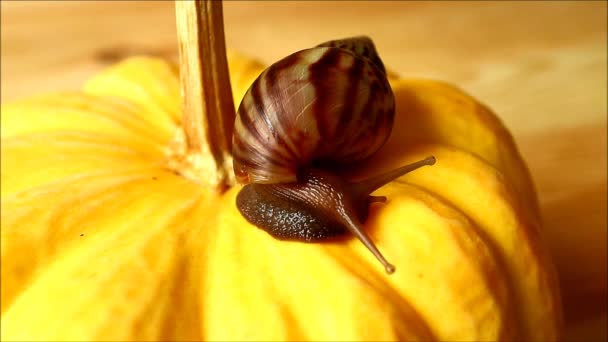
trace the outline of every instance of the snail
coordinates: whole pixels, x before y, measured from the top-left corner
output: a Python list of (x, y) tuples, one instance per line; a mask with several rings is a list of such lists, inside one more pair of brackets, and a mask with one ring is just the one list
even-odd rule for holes
[(392, 129), (395, 107), (394, 96), (386, 75), (386, 71), (372, 41), (367, 37), (355, 37), (346, 39), (330, 41), (309, 49), (298, 51), (271, 65), (251, 85), (239, 106), (233, 136), (233, 161), (235, 176), (238, 182), (245, 184), (237, 196), (236, 205), (246, 220), (279, 239), (312, 242), (323, 240), (350, 232), (356, 235), (381, 263), (390, 275), (396, 268), (386, 260), (365, 232), (362, 224), (366, 219), (370, 203), (387, 201), (384, 196), (370, 196), (372, 192), (390, 181), (422, 166), (435, 164), (432, 156), (381, 175), (355, 183), (342, 179), (338, 172), (370, 157), (387, 141)]

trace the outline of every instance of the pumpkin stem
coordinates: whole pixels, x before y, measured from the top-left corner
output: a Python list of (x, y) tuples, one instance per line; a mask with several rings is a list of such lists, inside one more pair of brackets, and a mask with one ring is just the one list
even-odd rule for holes
[[(436, 159), (433, 155), (426, 158), (385, 173), (380, 175), (363, 180), (354, 184), (355, 190), (361, 197), (366, 196), (391, 181), (423, 166), (436, 164)], [(374, 197), (376, 196), (372, 196), (369, 203), (383, 201)]]
[(384, 257), (374, 244), (369, 237), (365, 232), (360, 222), (356, 219), (350, 215), (343, 213), (341, 216), (346, 226), (370, 251), (381, 263), (385, 268), (387, 274), (391, 274), (395, 272), (395, 266), (389, 263)]
[(175, 0), (175, 7), (179, 49), (180, 77), (183, 106), (182, 122), (183, 130), (175, 140), (169, 159), (170, 167), (186, 177), (207, 185), (221, 189), (232, 183), (234, 179), (232, 168), (231, 145), (235, 114), (227, 64), (223, 22), (222, 1), (200, 0), (189, 1)]

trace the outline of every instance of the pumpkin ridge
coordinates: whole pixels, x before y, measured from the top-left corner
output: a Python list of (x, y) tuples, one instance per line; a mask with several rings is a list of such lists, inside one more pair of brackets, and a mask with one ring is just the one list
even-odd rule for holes
[[(196, 228), (184, 227), (182, 222), (191, 215), (196, 213), (196, 210), (203, 196), (197, 196), (188, 207), (184, 208), (167, 221), (165, 227), (180, 227), (169, 232), (185, 247), (177, 250), (174, 263), (176, 271), (176, 276), (168, 278), (173, 282), (165, 284), (161, 284), (165, 291), (171, 293), (170, 299), (172, 305), (178, 302), (190, 308), (189, 313), (195, 317), (190, 319), (189, 323), (184, 322), (191, 316), (185, 315), (186, 320), (179, 318), (181, 311), (173, 305), (171, 306), (171, 310), (166, 310), (167, 313), (177, 313), (179, 317), (165, 316), (160, 323), (160, 335), (156, 337), (162, 340), (201, 340), (200, 334), (200, 330), (194, 328), (201, 326), (198, 302), (200, 298), (199, 291), (200, 286), (195, 285), (191, 286), (186, 285), (190, 279), (196, 284), (200, 280), (196, 277), (187, 275), (193, 272), (189, 266), (191, 255), (197, 254), (186, 241)], [(151, 315), (150, 313), (141, 313), (139, 322), (134, 322), (134, 331), (145, 331), (136, 327), (145, 327)], [(146, 308), (152, 311), (156, 310), (159, 302), (155, 301)], [(190, 290), (187, 296), (181, 294), (183, 287), (189, 288)], [(188, 327), (192, 330), (184, 335), (182, 335)], [(161, 296), (153, 296), (149, 299), (155, 299)], [(182, 300), (178, 300), (181, 296)]]
[[(148, 113), (138, 104), (119, 97), (91, 94), (81, 91), (77, 92), (67, 93), (69, 100), (79, 100), (71, 103), (62, 103), (67, 94), (61, 93), (56, 96), (50, 95), (42, 98), (42, 105), (49, 105), (61, 108), (75, 108), (73, 109), (89, 112), (94, 116), (98, 114), (127, 128), (135, 134), (144, 136), (149, 139), (163, 144), (163, 140), (159, 136), (159, 131), (167, 131), (167, 127), (158, 127), (149, 122), (144, 119)], [(60, 97), (61, 101), (56, 100)]]
[(179, 125), (181, 121), (181, 104), (178, 100), (168, 101), (166, 99), (179, 99), (179, 71), (164, 59), (153, 57), (132, 57), (111, 66), (87, 81), (83, 89), (85, 93), (92, 94), (116, 96), (140, 105), (148, 111), (153, 113), (158, 122), (164, 122), (163, 126), (169, 123), (173, 125)]
[[(158, 145), (152, 145), (145, 149), (135, 146), (129, 146), (126, 139), (122, 139), (98, 133), (93, 133), (81, 131), (55, 131), (51, 132), (43, 132), (31, 133), (23, 135), (4, 138), (0, 141), (8, 147), (23, 145), (21, 146), (39, 143), (51, 144), (58, 146), (74, 149), (87, 148), (98, 148), (103, 151), (108, 150), (116, 152), (123, 152), (130, 155), (152, 160), (158, 160), (163, 158), (163, 148)], [(72, 146), (73, 142), (81, 146)]]
[[(441, 81), (426, 79), (401, 79), (391, 83), (395, 93), (396, 103), (395, 132), (399, 137), (399, 146), (409, 143), (440, 143), (469, 151), (502, 171), (519, 192), (523, 193), (522, 198), (526, 205), (524, 209), (537, 220), (540, 220), (536, 191), (529, 170), (525, 164), (512, 136), (502, 121), (487, 107), (459, 88)], [(388, 142), (389, 150), (394, 149)]]
[[(86, 286), (94, 286), (88, 289), (112, 294), (113, 289), (124, 289), (116, 279), (129, 283), (128, 277), (115, 277), (114, 273), (129, 270), (124, 276), (139, 268), (148, 270), (158, 275), (164, 274), (162, 269), (151, 268), (140, 262), (146, 262), (146, 257), (167, 259), (156, 253), (158, 245), (155, 241), (165, 241), (166, 238), (175, 236), (174, 231), (168, 231), (166, 226), (175, 219), (177, 213), (164, 211), (164, 219), (150, 227), (132, 225), (157, 213), (159, 208), (167, 207), (166, 201), (153, 201), (146, 205), (146, 210), (132, 211), (137, 213), (137, 219), (129, 224), (116, 226), (113, 231), (104, 230), (106, 234), (101, 234), (96, 239), (83, 240), (84, 244), (72, 249), (47, 268), (30, 288), (11, 307), (6, 316), (9, 326), (14, 328), (6, 334), (26, 333), (19, 329), (18, 325), (10, 324), (14, 319), (20, 320), (22, 314), (27, 312), (27, 306), (39, 296), (55, 298), (65, 298), (66, 286)], [(104, 337), (99, 334), (114, 330), (98, 330), (100, 324), (110, 324), (114, 327), (116, 322), (115, 315), (105, 310), (107, 317), (97, 317), (91, 312), (87, 319), (95, 319), (97, 325), (92, 321), (83, 325), (70, 323), (74, 321), (60, 315), (64, 310), (76, 320), (85, 309), (79, 305), (56, 308), (51, 300), (35, 304), (42, 312), (51, 310), (56, 313), (47, 317), (43, 314), (28, 318), (38, 328), (33, 330), (44, 334), (45, 338), (52, 338), (53, 334), (62, 334), (56, 336), (68, 336), (84, 326), (87, 338), (81, 337), (75, 339), (125, 339), (118, 337)], [(181, 214), (198, 203), (200, 196), (191, 197), (186, 203), (175, 200), (171, 202), (179, 205), (177, 215)], [(146, 188), (145, 183), (137, 183), (129, 188), (132, 196)], [(90, 291), (80, 290), (84, 300), (95, 301), (100, 295), (93, 295)], [(89, 267), (91, 262), (107, 266), (103, 270)], [(114, 309), (120, 309), (123, 301), (110, 301)], [(174, 241), (173, 245), (176, 252), (184, 252), (178, 243)], [(131, 288), (145, 282), (146, 277), (141, 277), (138, 283), (131, 283)], [(141, 247), (147, 247), (151, 253), (140, 255)], [(121, 317), (121, 321), (133, 318), (125, 312)], [(53, 279), (61, 279), (61, 283), (52, 283)], [(108, 223), (98, 222), (108, 229)], [(131, 264), (136, 265), (135, 269), (126, 266)], [(165, 265), (172, 265), (172, 262), (166, 261)], [(118, 189), (125, 192), (125, 186)], [(174, 182), (166, 182), (166, 187)], [(112, 203), (117, 207), (123, 204)], [(47, 283), (54, 285), (49, 289)], [(112, 285), (100, 287), (105, 283)], [(122, 256), (118, 260), (119, 250)], [(82, 263), (83, 259), (89, 262)], [(128, 331), (119, 329), (115, 331)]]
[(281, 315), (285, 320), (289, 324), (286, 324), (286, 340), (291, 341), (300, 341), (311, 340), (310, 336), (307, 335), (305, 331), (305, 324), (302, 323), (296, 314), (289, 305), (285, 304), (285, 300), (278, 300), (276, 304)]
[[(363, 289), (369, 289), (368, 293), (373, 293), (375, 298), (382, 300), (383, 304), (391, 311), (391, 315), (387, 314), (390, 317), (401, 317), (399, 322), (388, 319), (385, 321), (393, 327), (392, 332), (397, 339), (401, 340), (400, 334), (405, 334), (410, 341), (413, 336), (418, 340), (428, 341), (436, 339), (431, 332), (431, 331), (410, 303), (393, 288), (388, 284), (381, 285), (380, 279), (384, 274), (379, 275), (364, 268), (359, 269), (353, 264), (365, 264), (362, 262), (348, 263), (347, 259), (360, 261), (363, 256), (350, 253), (336, 252), (334, 248), (344, 242), (337, 241), (323, 245), (319, 245), (316, 251), (320, 254), (330, 256), (333, 262), (340, 266), (343, 272), (347, 273), (353, 282), (361, 285)], [(283, 290), (284, 286), (280, 286), (273, 291), (277, 297), (277, 303), (281, 309), (294, 294)], [(284, 285), (284, 280), (283, 282), (275, 276), (278, 272), (274, 270), (272, 283)], [(278, 251), (273, 252), (269, 259), (274, 261), (282, 254)], [(400, 321), (405, 317), (408, 323), (404, 326)], [(291, 324), (288, 324), (288, 336), (291, 329)], [(298, 326), (304, 326), (307, 322), (302, 322)], [(308, 336), (307, 339), (315, 339), (314, 336)], [(289, 310), (294, 311), (294, 309), (288, 306)], [(301, 337), (295, 340), (302, 340)], [(362, 337), (365, 335), (358, 335)]]
[[(99, 95), (87, 95), (96, 97), (102, 104), (110, 105), (113, 107), (118, 107), (116, 111), (120, 110), (121, 115), (112, 118), (119, 122), (133, 131), (133, 133), (151, 140), (159, 144), (166, 144), (170, 139), (170, 127), (161, 127), (149, 121), (145, 120), (147, 111), (138, 104), (119, 97)], [(130, 114), (128, 118), (124, 115), (126, 113)], [(110, 115), (114, 111), (108, 111)], [(163, 132), (162, 136), (159, 132)]]
[[(558, 317), (550, 326), (541, 325), (534, 327), (535, 322), (542, 322), (547, 315), (559, 315), (559, 296), (551, 291), (541, 291), (556, 283), (556, 275), (545, 251), (541, 253), (543, 245), (540, 245), (538, 225), (524, 213), (515, 211), (520, 208), (512, 189), (498, 170), (480, 158), (460, 150), (437, 145), (416, 145), (408, 153), (415, 159), (430, 153), (436, 156), (438, 161), (436, 165), (425, 173), (413, 173), (406, 176), (409, 182), (433, 191), (441, 188), (442, 197), (459, 208), (486, 233), (506, 268), (506, 272), (517, 303), (515, 307), (519, 324), (522, 328), (523, 338), (544, 340), (556, 338), (562, 320)], [(483, 189), (471, 193), (494, 198), (497, 202), (483, 204), (483, 214), (478, 210), (482, 207), (472, 207), (471, 199), (464, 200), (462, 193), (470, 190), (460, 189), (460, 193), (450, 192), (450, 188), (437, 184), (437, 179), (442, 179), (460, 187), (467, 185), (461, 180), (454, 180), (453, 177), (462, 177), (473, 184), (475, 189)], [(498, 230), (496, 226), (487, 220), (493, 215), (489, 211), (499, 216), (494, 219), (500, 220), (502, 229)], [(458, 168), (454, 169), (455, 165), (445, 166), (451, 159), (457, 162)], [(518, 247), (514, 245), (517, 241), (526, 241)], [(474, 167), (478, 174), (470, 171)], [(480, 183), (485, 176), (486, 182)]]
[[(485, 250), (489, 263), (485, 267), (490, 273), (484, 274), (484, 278), (487, 282), (489, 287), (499, 301), (500, 307), (504, 309), (505, 313), (505, 323), (504, 325), (511, 328), (504, 331), (505, 336), (500, 336), (498, 340), (515, 340), (520, 339), (521, 332), (512, 328), (515, 321), (515, 311), (511, 304), (512, 299), (509, 293), (513, 292), (512, 285), (503, 275), (507, 269), (504, 262), (491, 239), (485, 230), (480, 227), (471, 217), (457, 206), (449, 201), (439, 193), (420, 186), (415, 183), (411, 183), (406, 180), (396, 180), (393, 185), (411, 187), (431, 197), (436, 201), (449, 208), (467, 221), (472, 232), (483, 246)], [(464, 258), (468, 255), (463, 254)]]
[[(161, 171), (169, 174), (174, 175), (172, 172), (152, 163), (139, 166), (135, 166), (119, 170), (116, 169), (100, 171), (83, 172), (70, 175), (45, 183), (29, 187), (21, 190), (3, 194), (1, 202), (5, 202), (18, 201), (26, 194), (34, 192), (43, 192), (47, 188), (62, 186), (68, 186), (72, 182), (90, 178), (94, 181), (105, 177), (110, 178), (121, 176), (131, 175), (132, 174), (142, 178), (148, 177)], [(149, 172), (149, 174), (141, 174)]]
[[(142, 108), (135, 103), (121, 102), (116, 101), (111, 98), (77, 92), (63, 92), (54, 94), (40, 96), (5, 105), (3, 109), (6, 116), (3, 121), (10, 127), (14, 127), (22, 121), (18, 129), (29, 131), (38, 131), (40, 125), (54, 125), (43, 130), (54, 130), (67, 125), (72, 129), (78, 123), (82, 124), (81, 130), (96, 132), (104, 128), (108, 131), (118, 135), (121, 131), (129, 136), (136, 136), (140, 139), (160, 145), (166, 144), (169, 139), (170, 128), (156, 127), (141, 118)], [(3, 130), (2, 137), (18, 135), (23, 132), (13, 133)], [(97, 125), (91, 125), (90, 119), (94, 119)], [(63, 117), (72, 119), (62, 123)], [(47, 116), (52, 114), (54, 120), (49, 120)], [(31, 122), (38, 122), (32, 126)]]
[[(37, 253), (17, 254), (26, 260), (19, 268), (21, 286), (13, 287), (13, 292), (17, 293), (11, 297), (6, 293), (7, 289), (2, 283), (2, 312), (11, 306), (12, 302), (32, 284), (39, 275), (40, 269), (56, 261), (64, 253), (69, 252), (71, 243), (60, 239), (56, 239), (58, 231), (54, 229), (48, 231), (43, 240), (48, 242), (43, 249), (31, 248)], [(32, 216), (41, 217), (35, 210), (30, 210), (18, 216), (10, 207), (14, 205), (19, 208), (30, 208), (30, 206), (25, 206), (23, 194), (33, 196), (35, 203), (43, 197), (58, 197), (52, 193), (43, 194), (45, 189), (55, 190), (60, 188), (59, 192), (66, 192), (65, 188), (56, 184), (50, 184), (38, 190), (29, 189), (2, 200), (2, 212), (11, 212), (12, 221), (7, 224), (3, 217), (2, 224), (2, 234), (5, 241), (15, 241), (8, 236), (13, 226), (20, 226), (20, 222), (30, 222)], [(70, 198), (64, 203), (54, 201), (54, 207), (47, 207), (45, 212), (46, 218), (35, 226), (54, 226), (61, 221), (60, 217), (64, 216), (67, 210), (72, 210), (73, 203), (87, 203), (94, 197), (113, 195), (117, 188), (121, 188), (134, 181), (140, 181), (145, 178), (138, 173), (132, 172), (138, 177), (124, 177), (124, 179), (113, 181), (111, 187), (100, 187), (94, 192), (88, 191), (84, 197)], [(3, 241), (2, 255), (2, 271), (14, 270), (14, 266), (9, 265), (21, 258), (10, 258), (10, 264), (6, 264), (12, 248)], [(89, 183), (100, 178), (88, 179), (80, 177), (76, 179), (70, 179), (60, 182), (69, 186), (74, 186), (76, 180), (85, 183)], [(89, 230), (85, 229), (73, 229), (75, 237), (80, 232), (89, 234)], [(34, 268), (27, 268), (28, 261), (35, 261)], [(118, 177), (114, 174), (107, 177), (106, 182)], [(29, 244), (33, 247), (37, 245), (36, 240), (32, 240)], [(19, 251), (23, 248), (24, 241), (20, 240)], [(38, 253), (44, 253), (43, 257), (33, 257)], [(13, 205), (11, 198), (21, 202)], [(41, 195), (36, 195), (34, 191), (43, 192)], [(70, 228), (63, 228), (64, 232)], [(69, 236), (66, 231), (64, 237)], [(70, 190), (71, 195), (76, 193)], [(14, 279), (13, 277), (3, 279)], [(30, 234), (27, 236), (35, 236)]]
[(293, 341), (301, 341), (314, 339), (314, 337), (306, 334), (306, 327), (308, 323), (306, 319), (302, 320), (301, 315), (297, 314), (297, 309), (290, 305), (292, 298), (288, 293), (284, 293), (284, 281), (278, 272), (274, 260), (281, 257), (280, 253), (277, 253), (276, 249), (267, 248), (268, 260), (270, 261), (269, 270), (270, 275), (264, 285), (267, 287), (267, 292), (273, 294), (272, 303), (275, 307), (281, 318), (285, 322), (284, 327), (284, 340)]
[[(144, 179), (149, 178), (149, 175), (142, 175), (142, 171), (165, 171), (155, 166), (148, 167), (136, 167), (124, 170), (125, 174), (116, 174), (115, 170), (109, 170), (86, 173), (76, 174), (61, 179), (55, 180), (51, 183), (47, 183), (39, 186), (30, 188), (2, 197), (2, 204), (10, 203), (14, 201), (22, 201), (32, 197), (37, 197), (44, 194), (46, 189), (56, 190), (58, 188), (62, 189), (66, 187), (73, 186), (75, 182), (80, 182), (86, 183), (115, 178), (131, 176), (135, 179)], [(24, 204), (16, 204), (21, 206)]]
[[(402, 321), (394, 322), (394, 327), (398, 340), (410, 340), (414, 331), (417, 338), (422, 341), (438, 341), (437, 336), (433, 334), (429, 326), (411, 302), (406, 298), (393, 286), (389, 283), (382, 284), (382, 277), (385, 275), (379, 275), (375, 272), (370, 272), (364, 268), (358, 268), (353, 266), (353, 264), (366, 264), (361, 255), (354, 254), (346, 256), (341, 253), (337, 253), (326, 247), (327, 253), (337, 260), (340, 265), (361, 282), (366, 284), (382, 297), (391, 299), (390, 301), (387, 299), (387, 303), (393, 304), (392, 307), (398, 313), (398, 317), (405, 317), (404, 321), (407, 321), (406, 332), (400, 331), (404, 329), (399, 323)], [(347, 259), (355, 259), (355, 263), (348, 262)], [(415, 327), (412, 331), (411, 327)], [(405, 333), (405, 337), (401, 335)]]
[[(396, 230), (391, 233), (379, 232), (378, 241), (382, 241), (382, 237), (397, 235), (410, 244), (404, 248), (421, 249), (422, 253), (430, 253), (437, 248), (449, 252), (449, 257), (458, 263), (456, 274), (445, 275), (445, 277), (457, 279), (465, 274), (470, 282), (454, 281), (449, 283), (453, 285), (437, 300), (449, 301), (451, 296), (458, 296), (456, 304), (458, 312), (464, 312), (462, 324), (467, 321), (464, 317), (469, 317), (478, 324), (474, 327), (463, 326), (456, 330), (432, 331), (442, 340), (487, 340), (502, 339), (513, 331), (508, 331), (509, 313), (508, 299), (506, 289), (499, 280), (497, 288), (491, 280), (494, 275), (501, 279), (501, 273), (495, 274), (495, 258), (491, 251), (477, 235), (473, 222), (452, 207), (449, 203), (445, 203), (426, 191), (407, 185), (399, 184), (391, 185), (379, 192), (389, 197), (386, 207), (378, 206), (369, 218), (371, 227), (376, 227), (379, 223), (389, 219), (398, 210), (413, 210), (403, 206), (413, 206), (417, 208), (416, 213), (424, 211), (424, 222), (430, 222), (426, 216), (431, 215), (437, 222), (430, 226), (424, 226), (418, 222), (421, 218), (413, 220), (417, 227), (392, 227)], [(407, 286), (398, 286), (409, 282), (398, 279), (389, 279), (389, 285), (397, 287), (406, 298), (412, 298), (412, 304), (427, 322), (437, 320), (437, 314), (431, 304), (415, 300), (420, 295)], [(411, 238), (423, 233), (431, 245), (421, 243), (416, 245), (417, 240)], [(486, 335), (458, 335), (464, 332), (486, 333)], [(418, 271), (420, 278), (415, 280), (424, 281), (426, 271)], [(454, 272), (446, 262), (440, 262), (448, 272)], [(497, 314), (500, 321), (496, 322), (487, 319)], [(475, 291), (465, 288), (471, 283), (475, 284)], [(385, 246), (387, 253), (395, 250)], [(416, 270), (407, 269), (402, 271), (412, 273)], [(407, 254), (400, 259), (414, 257)], [(440, 258), (443, 256), (437, 255), (429, 258)], [(424, 307), (416, 307), (423, 303)], [(438, 323), (430, 326), (438, 327)], [(445, 325), (444, 329), (450, 325)]]
[[(27, 189), (31, 189), (72, 175), (94, 173), (102, 169), (112, 169), (117, 173), (125, 169), (160, 168), (162, 163), (153, 161), (140, 157), (126, 156), (119, 158), (114, 154), (94, 153), (103, 151), (99, 149), (77, 150), (66, 150), (62, 151), (50, 143), (42, 145), (36, 143), (19, 147), (14, 144), (2, 144), (1, 149), (3, 155), (20, 155), (18, 159), (7, 158), (1, 166), (2, 197)], [(67, 158), (69, 162), (65, 163)]]

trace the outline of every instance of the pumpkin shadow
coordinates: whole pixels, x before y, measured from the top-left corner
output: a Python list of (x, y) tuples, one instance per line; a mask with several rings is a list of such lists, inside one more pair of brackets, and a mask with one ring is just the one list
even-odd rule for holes
[(361, 176), (367, 174), (369, 164), (391, 165), (394, 160), (402, 157), (408, 145), (413, 143), (426, 142), (434, 142), (426, 132), (432, 132), (434, 123), (433, 123), (430, 115), (426, 115), (428, 110), (410, 89), (404, 88), (393, 89), (396, 101), (396, 107), (393, 126), (390, 135), (378, 151), (366, 159), (350, 163), (344, 163), (340, 165), (335, 165), (317, 160), (317, 167), (323, 167), (349, 179), (356, 179), (365, 178)]
[(427, 110), (417, 97), (407, 89), (401, 88), (395, 90), (396, 108), (393, 127), (390, 135), (386, 142), (374, 157), (374, 160), (382, 160), (394, 158), (396, 151), (402, 151), (408, 144), (416, 142), (435, 142), (424, 132), (430, 132), (433, 128), (433, 123), (430, 115), (424, 115)]

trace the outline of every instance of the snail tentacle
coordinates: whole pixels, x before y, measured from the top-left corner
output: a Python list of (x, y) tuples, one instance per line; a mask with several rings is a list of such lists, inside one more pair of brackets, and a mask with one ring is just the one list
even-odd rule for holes
[(394, 180), (404, 175), (421, 167), (426, 166), (435, 165), (436, 159), (433, 155), (426, 158), (390, 171), (355, 183), (356, 190), (355, 191), (359, 196), (368, 195), (389, 182)]
[(390, 274), (394, 273), (395, 269), (395, 266), (388, 262), (382, 254), (371, 240), (369, 236), (365, 232), (361, 224), (354, 216), (347, 214), (343, 214), (343, 218), (345, 222), (346, 227), (363, 243), (380, 262), (384, 266), (387, 273)]
[(387, 201), (387, 197), (385, 196), (370, 196), (372, 195), (368, 196), (368, 202), (369, 204), (374, 203), (383, 203)]

